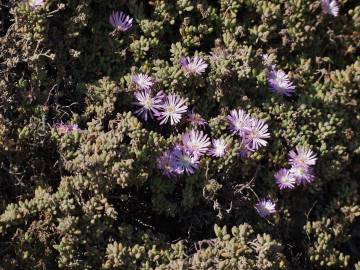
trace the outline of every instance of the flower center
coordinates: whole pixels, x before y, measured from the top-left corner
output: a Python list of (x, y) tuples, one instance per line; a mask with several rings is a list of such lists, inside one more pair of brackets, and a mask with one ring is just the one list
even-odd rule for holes
[(175, 111), (175, 107), (173, 105), (169, 105), (167, 108), (167, 112), (169, 113), (173, 113)]
[(146, 98), (143, 104), (146, 109), (151, 109), (153, 105), (153, 103), (152, 99), (148, 97), (147, 100)]
[(243, 122), (242, 121), (238, 121), (236, 122), (235, 123), (235, 127), (240, 130), (243, 126)]
[(181, 155), (180, 159), (179, 160), (180, 164), (184, 167), (188, 167), (189, 165), (190, 163), (191, 165), (191, 160), (189, 156), (185, 155)]
[(301, 177), (302, 176), (304, 175), (305, 171), (305, 169), (300, 167), (298, 168), (297, 169), (295, 172), (296, 175)]
[(144, 78), (141, 78), (138, 80), (138, 84), (142, 86), (146, 84), (146, 82)]
[(282, 78), (278, 78), (278, 83), (281, 87), (282, 86), (284, 85), (284, 79)]
[(190, 142), (189, 144), (192, 149), (195, 150), (199, 149), (199, 145), (195, 142)]
[(250, 133), (250, 137), (253, 139), (256, 139), (258, 136), (258, 132), (256, 130), (252, 130)]
[(286, 176), (282, 176), (284, 177), (280, 177), (282, 178), (280, 179), (282, 183), (287, 183), (288, 182), (288, 178)]
[(225, 148), (226, 147), (222, 145), (218, 145), (216, 148), (216, 152), (219, 156), (220, 155), (224, 152)]

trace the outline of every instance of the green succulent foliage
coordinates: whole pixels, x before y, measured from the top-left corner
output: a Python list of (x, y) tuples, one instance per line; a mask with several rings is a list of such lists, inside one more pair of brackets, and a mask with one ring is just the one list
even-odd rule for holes
[[(181, 242), (171, 245), (165, 248), (158, 247), (154, 241), (148, 234), (140, 233), (141, 243), (130, 246), (125, 242), (121, 243), (114, 241), (107, 246), (106, 255), (106, 260), (103, 265), (104, 269), (155, 269), (159, 270), (164, 269), (285, 269), (287, 263), (285, 257), (281, 252), (282, 246), (266, 234), (255, 236), (253, 231), (250, 225), (245, 223), (237, 227), (233, 227), (230, 234), (227, 231), (226, 226), (222, 228), (216, 225), (214, 227), (216, 238), (196, 243), (197, 250), (190, 258), (185, 255), (185, 245)], [(131, 243), (137, 243), (136, 240), (132, 240)]]
[[(360, 171), (360, 59), (358, 55), (360, 23), (360, 7), (356, 0), (339, 0), (340, 14), (336, 17), (322, 13), (320, 1), (290, 0), (173, 0), (127, 0), (121, 1), (99, 0), (46, 0), (44, 6), (33, 8), (25, 1), (8, 0), (0, 6), (0, 269), (315, 269), (360, 269), (359, 175)], [(188, 105), (207, 121), (203, 131), (213, 139), (223, 138), (228, 146), (226, 156), (221, 158), (203, 157), (195, 174), (168, 178), (158, 169), (157, 158), (180, 141), (180, 134), (194, 128), (184, 118), (177, 126), (161, 125), (154, 119), (144, 121), (134, 115), (134, 95), (136, 88), (131, 77), (137, 73), (146, 73), (154, 78), (153, 92), (175, 93), (186, 99)], [(267, 122), (271, 136), (267, 146), (245, 158), (239, 158), (238, 150), (242, 143), (229, 133), (226, 117), (230, 110), (240, 108)], [(288, 151), (299, 145), (309, 146), (318, 156), (313, 184), (290, 191), (279, 191), (274, 180), (274, 173), (281, 168), (288, 168)], [(272, 64), (285, 71), (297, 88), (292, 98), (279, 96), (268, 90), (267, 71)], [(188, 76), (178, 63), (183, 56), (200, 56), (209, 66), (201, 76)], [(134, 26), (127, 32), (114, 31), (107, 19), (113, 10), (122, 11), (134, 18)], [(266, 219), (260, 218), (253, 207), (259, 198), (272, 198), (276, 203), (277, 213)], [(59, 123), (79, 125), (80, 130), (66, 133), (59, 131)]]

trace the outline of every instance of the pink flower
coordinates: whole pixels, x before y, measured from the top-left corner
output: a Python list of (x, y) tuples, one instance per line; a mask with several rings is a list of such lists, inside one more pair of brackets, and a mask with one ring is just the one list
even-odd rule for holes
[(275, 206), (275, 202), (274, 204), (271, 200), (267, 200), (263, 199), (259, 201), (255, 206), (256, 211), (258, 212), (260, 216), (264, 218), (271, 214), (275, 213), (276, 211)]
[(339, 10), (339, 6), (336, 0), (321, 0), (321, 4), (322, 10), (324, 14), (329, 14), (335, 17), (338, 16)]
[(182, 143), (185, 149), (193, 154), (193, 155), (200, 156), (206, 153), (207, 152), (210, 145), (210, 141), (207, 135), (202, 132), (204, 131), (192, 130), (191, 131), (182, 135)]
[(187, 75), (200, 75), (205, 72), (205, 70), (207, 67), (208, 66), (205, 61), (200, 58), (196, 56), (191, 58), (189, 57), (181, 57), (180, 62), (180, 64)]
[(270, 134), (268, 132), (268, 126), (264, 121), (254, 118), (253, 117), (251, 124), (251, 126), (249, 127), (244, 128), (244, 139), (246, 143), (247, 144), (248, 144), (250, 149), (254, 150), (254, 151), (258, 149), (262, 146), (266, 146), (268, 142), (264, 139), (270, 138)]
[(280, 189), (280, 190), (287, 189), (293, 189), (296, 181), (296, 179), (294, 175), (290, 173), (291, 172), (287, 169), (282, 168), (277, 172), (274, 174), (276, 183)]
[(171, 95), (170, 95), (165, 98), (164, 102), (160, 108), (160, 111), (155, 114), (155, 115), (160, 122), (161, 125), (167, 123), (170, 119), (170, 124), (173, 125), (177, 124), (181, 119), (182, 115), (182, 114), (186, 113), (188, 107), (186, 104), (186, 100), (174, 94), (173, 94)]
[(243, 137), (240, 141), (239, 139), (239, 146), (237, 150), (237, 153), (240, 158), (246, 158), (250, 156), (251, 152), (255, 151), (253, 150), (248, 142), (247, 143)]
[(157, 160), (157, 167), (162, 173), (164, 175), (170, 178), (176, 175), (175, 168), (173, 167), (174, 161), (174, 156), (172, 152), (173, 151), (165, 151)]
[(151, 77), (145, 74), (139, 73), (141, 74), (137, 74), (132, 77), (132, 80), (136, 85), (139, 90), (148, 90), (152, 87), (154, 83)]
[(77, 124), (65, 124), (59, 123), (61, 124), (56, 124), (55, 126), (58, 132), (62, 134), (64, 134), (74, 132), (80, 132), (81, 130), (78, 126)]
[(296, 148), (296, 152), (295, 150), (291, 150), (289, 153), (289, 164), (290, 164), (294, 166), (311, 166), (316, 164), (316, 162), (317, 158), (315, 153), (310, 149), (302, 146), (297, 146)]
[(37, 9), (44, 5), (45, 5), (45, 0), (28, 0), (28, 2), (29, 6), (33, 9)]
[(195, 155), (182, 146), (176, 146), (172, 152), (173, 158), (172, 162), (172, 166), (177, 174), (181, 174), (185, 173), (190, 174), (194, 174), (195, 170), (198, 168), (199, 164), (199, 156)]
[(272, 66), (269, 71), (268, 74), (268, 83), (271, 91), (272, 91), (280, 95), (289, 96), (291, 96), (295, 91), (295, 87), (291, 81), (289, 80), (288, 76), (284, 71), (280, 70), (275, 70), (275, 66)]
[(302, 185), (308, 184), (313, 182), (315, 177), (314, 178), (313, 168), (308, 166), (295, 165), (297, 166), (291, 166), (290, 172), (295, 178), (297, 184), (299, 185), (304, 184)]
[(252, 119), (249, 114), (248, 114), (243, 110), (241, 109), (237, 110), (233, 109), (227, 117), (228, 122), (230, 130), (233, 134), (237, 134), (241, 136), (243, 136), (246, 128), (250, 128), (252, 125)]
[(149, 115), (152, 119), (153, 118), (153, 114), (156, 114), (161, 107), (163, 103), (163, 99), (164, 97), (163, 93), (161, 91), (159, 92), (154, 96), (151, 95), (151, 90), (139, 90), (141, 91), (137, 91), (134, 95), (137, 100), (138, 101), (133, 103), (140, 108), (135, 111), (134, 113), (139, 116), (143, 118), (146, 122), (147, 120)]

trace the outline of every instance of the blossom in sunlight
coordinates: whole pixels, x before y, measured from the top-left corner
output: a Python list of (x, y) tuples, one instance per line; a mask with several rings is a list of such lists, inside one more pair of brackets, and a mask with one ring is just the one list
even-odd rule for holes
[(208, 151), (210, 144), (210, 140), (206, 134), (202, 131), (194, 130), (190, 130), (192, 131), (186, 133), (182, 135), (182, 143), (183, 145), (187, 150), (195, 155), (200, 156), (204, 154)]
[(45, 0), (28, 0), (28, 3), (31, 8), (34, 9), (40, 8), (41, 6), (45, 5)]
[(141, 74), (137, 74), (132, 77), (132, 81), (136, 84), (137, 88), (141, 90), (148, 90), (152, 87), (154, 83), (152, 78), (146, 74), (139, 73)]
[(160, 108), (159, 113), (158, 111), (155, 115), (160, 122), (161, 125), (166, 123), (170, 121), (170, 124), (173, 125), (177, 124), (180, 121), (183, 114), (186, 113), (188, 107), (186, 104), (186, 100), (182, 98), (175, 94), (171, 94), (164, 99), (164, 102)]
[(148, 118), (149, 115), (152, 119), (154, 114), (156, 114), (163, 104), (163, 101), (164, 95), (161, 91), (159, 92), (154, 96), (152, 96), (151, 90), (141, 90), (134, 93), (135, 97), (137, 101), (133, 103), (139, 107), (134, 113), (139, 116), (143, 118), (146, 122)]
[(233, 109), (227, 117), (229, 128), (232, 133), (233, 134), (237, 134), (241, 136), (245, 135), (244, 134), (245, 129), (251, 127), (252, 123), (252, 119), (249, 114), (248, 114), (243, 110), (241, 109), (237, 110)]
[(199, 57), (195, 56), (191, 58), (189, 57), (181, 57), (180, 62), (181, 67), (182, 67), (186, 74), (195, 75), (200, 75), (205, 72), (206, 69), (208, 65), (207, 64), (204, 60)]
[(316, 162), (317, 158), (315, 153), (309, 148), (304, 147), (300, 146), (298, 146), (297, 145), (296, 150), (291, 150), (289, 153), (289, 164), (296, 166), (298, 165), (303, 166), (311, 166), (316, 164)]
[(258, 120), (260, 119), (253, 118), (252, 123), (251, 121), (251, 126), (249, 127), (244, 128), (244, 139), (247, 144), (248, 144), (250, 149), (254, 150), (254, 151), (259, 149), (260, 147), (268, 145), (266, 139), (270, 138), (270, 134), (268, 132), (268, 125), (262, 120)]

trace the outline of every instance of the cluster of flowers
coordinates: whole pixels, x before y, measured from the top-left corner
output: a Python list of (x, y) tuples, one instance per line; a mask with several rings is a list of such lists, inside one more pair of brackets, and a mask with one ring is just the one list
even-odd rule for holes
[(184, 99), (175, 94), (166, 95), (161, 91), (154, 95), (152, 93), (152, 89), (143, 89), (135, 92), (135, 97), (137, 101), (133, 103), (139, 107), (134, 113), (147, 121), (149, 117), (153, 119), (155, 115), (155, 118), (160, 121), (160, 125), (170, 122), (171, 126), (177, 123), (181, 120), (183, 114), (187, 111), (186, 99)]
[[(158, 160), (158, 167), (164, 175), (171, 177), (175, 175), (179, 175), (185, 172), (188, 174), (193, 174), (198, 167), (200, 158), (206, 153), (210, 156), (217, 157), (224, 157), (229, 149), (230, 145), (225, 139), (221, 138), (213, 140), (211, 149), (209, 149), (210, 143), (209, 137), (201, 131), (195, 130), (191, 130), (191, 131), (182, 135), (181, 143), (176, 145), (173, 149), (165, 152), (162, 155)], [(229, 128), (232, 133), (240, 137), (239, 155), (242, 157), (248, 156), (250, 152), (256, 151), (261, 147), (267, 145), (266, 139), (270, 137), (268, 130), (268, 125), (263, 121), (252, 117), (244, 111), (240, 109), (241, 110), (232, 110), (228, 116), (227, 116)], [(194, 124), (202, 125), (206, 122), (201, 117), (193, 112), (188, 114), (188, 121)]]
[(204, 131), (194, 130), (190, 130), (189, 132), (182, 134), (181, 139), (181, 143), (177, 144), (170, 150), (166, 151), (158, 158), (157, 163), (158, 168), (162, 171), (163, 174), (169, 177), (180, 175), (184, 173), (193, 174), (198, 167), (199, 163), (201, 157), (208, 152), (210, 144), (210, 140), (207, 135), (202, 132)]
[[(138, 91), (134, 94), (137, 101), (133, 104), (139, 107), (134, 113), (146, 121), (150, 118), (159, 120), (160, 125), (168, 123), (174, 125), (180, 122), (183, 114), (187, 112), (188, 120), (194, 126), (204, 126), (206, 122), (201, 116), (193, 111), (189, 113), (186, 100), (175, 94), (165, 95), (161, 90), (153, 95), (152, 90), (154, 83), (153, 77), (141, 73), (133, 76), (132, 80)], [(192, 130), (181, 135), (181, 142), (177, 144), (171, 149), (164, 152), (157, 160), (157, 165), (164, 175), (171, 177), (184, 174), (193, 174), (198, 167), (201, 157), (206, 154), (215, 157), (224, 157), (230, 145), (222, 138), (213, 140), (211, 149), (209, 149), (211, 145), (209, 137), (200, 130)], [(237, 136), (240, 142), (239, 155), (244, 158), (261, 147), (268, 145), (266, 140), (270, 137), (267, 124), (262, 120), (252, 117), (243, 110), (231, 110), (227, 117), (229, 128), (232, 134)], [(295, 151), (289, 151), (289, 162), (292, 166), (291, 169), (282, 168), (275, 175), (276, 182), (280, 189), (292, 188), (296, 185), (313, 182), (312, 165), (315, 165), (316, 158), (312, 151), (298, 146)], [(279, 95), (290, 96), (295, 92), (295, 87), (283, 70), (276, 70), (275, 64), (268, 67), (268, 83), (271, 90)], [(200, 75), (205, 72), (208, 65), (200, 58), (196, 57), (181, 57), (180, 64), (186, 75)], [(133, 26), (133, 19), (122, 12), (113, 12), (109, 19), (111, 25), (118, 31), (127, 31)], [(275, 205), (271, 200), (261, 199), (254, 207), (262, 218), (276, 212)], [(331, 1), (321, 1), (324, 12), (337, 16), (338, 8), (335, 0)], [(61, 125), (56, 128), (62, 133), (80, 130), (76, 125)]]
[[(145, 74), (140, 73), (133, 76), (132, 80), (135, 84), (138, 90), (135, 94), (136, 101), (134, 104), (139, 107), (134, 113), (147, 121), (149, 117), (153, 119), (154, 117), (159, 120), (161, 125), (170, 122), (171, 126), (177, 124), (181, 119), (183, 114), (187, 112), (188, 107), (186, 104), (186, 100), (175, 94), (165, 95), (161, 90), (154, 95), (151, 88), (154, 84), (153, 78)], [(200, 75), (205, 71), (207, 64), (201, 59), (196, 56), (192, 58), (181, 58), (180, 62), (185, 73), (190, 75)], [(194, 123), (197, 121), (201, 124), (204, 120), (193, 112), (188, 114), (190, 120)]]
[(233, 109), (227, 117), (229, 128), (232, 134), (238, 136), (240, 144), (239, 153), (240, 157), (246, 157), (252, 152), (257, 151), (260, 147), (268, 145), (266, 139), (270, 138), (270, 134), (268, 132), (268, 125), (262, 120), (252, 117), (242, 109), (237, 110)]
[[(149, 117), (153, 119), (154, 117), (159, 120), (161, 125), (170, 122), (171, 126), (180, 122), (182, 115), (187, 112), (188, 107), (186, 104), (186, 100), (175, 94), (165, 95), (161, 90), (155, 94), (152, 93), (152, 88), (154, 84), (154, 79), (146, 74), (139, 73), (133, 76), (132, 81), (136, 86), (138, 91), (134, 94), (137, 101), (134, 103), (140, 108), (135, 111), (135, 113), (146, 121)], [(194, 57), (181, 57), (180, 62), (181, 67), (187, 75), (200, 75), (205, 72), (207, 65), (204, 60), (196, 56)], [(195, 117), (197, 115), (193, 113), (191, 117)]]
[[(287, 189), (293, 189), (297, 185), (302, 185), (310, 183), (314, 180), (313, 167), (316, 163), (317, 157), (311, 149), (305, 147), (299, 146), (294, 150), (289, 151), (289, 159), (288, 163), (292, 166), (290, 169), (283, 168), (275, 173), (275, 180), (280, 190)], [(256, 212), (257, 211), (261, 217), (265, 217), (276, 212), (275, 203), (270, 200), (262, 199), (255, 205)]]
[[(209, 137), (200, 130), (193, 129), (188, 132), (181, 135), (181, 142), (176, 144), (173, 148), (164, 152), (157, 160), (157, 167), (164, 175), (170, 178), (181, 175), (185, 173), (189, 175), (194, 173), (199, 167), (200, 159), (206, 154), (215, 157), (224, 157), (230, 146), (228, 142), (222, 138), (212, 140), (212, 147)], [(154, 83), (153, 78), (145, 74), (140, 73), (133, 76), (132, 80), (138, 90), (134, 94), (137, 101), (133, 103), (138, 107), (134, 113), (146, 121), (150, 118), (155, 118), (160, 121), (160, 125), (170, 122), (171, 125), (177, 124), (181, 119), (183, 114), (187, 113), (187, 121), (194, 126), (203, 127), (207, 122), (198, 114), (193, 111), (188, 112), (187, 109), (186, 100), (174, 94), (167, 96), (161, 91), (153, 95), (152, 90)], [(266, 139), (270, 138), (268, 131), (268, 125), (262, 120), (252, 117), (242, 109), (237, 110), (233, 109), (227, 117), (228, 124), (230, 132), (239, 140), (239, 147), (238, 152), (241, 157), (247, 157), (250, 153), (255, 151), (262, 147), (267, 145)], [(186, 75), (201, 75), (208, 66), (200, 57), (181, 57), (180, 64)], [(275, 212), (275, 205), (271, 201), (261, 200), (255, 207), (259, 214), (263, 217)], [(284, 87), (282, 83), (276, 81), (278, 87)]]
[(290, 169), (283, 168), (275, 173), (275, 179), (276, 183), (281, 190), (286, 189), (293, 189), (297, 185), (304, 185), (313, 182), (314, 178), (313, 170), (313, 166), (315, 165), (317, 158), (311, 149), (305, 148), (307, 147), (297, 146), (295, 150), (291, 150), (289, 153), (289, 159), (288, 163), (292, 166)]
[[(164, 175), (171, 177), (185, 173), (189, 174), (193, 174), (199, 165), (200, 158), (205, 154), (215, 157), (224, 157), (226, 154), (230, 146), (228, 142), (222, 138), (212, 140), (212, 145), (210, 149), (210, 140), (208, 136), (201, 131), (197, 130), (191, 130), (191, 131), (181, 135), (181, 143), (177, 144), (170, 150), (164, 152), (159, 158), (157, 163), (158, 167)], [(236, 111), (234, 109), (228, 117), (230, 129), (233, 133), (241, 136), (241, 142), (239, 150), (241, 157), (247, 156), (249, 152), (254, 151), (267, 144), (265, 138), (269, 138), (271, 136), (267, 132), (267, 125), (262, 121), (255, 118), (252, 118), (242, 110)], [(205, 122), (199, 115), (191, 111), (188, 115), (188, 121), (193, 124), (203, 126)], [(242, 117), (244, 115), (246, 121), (241, 123), (244, 119)], [(242, 112), (242, 116), (237, 113)]]

